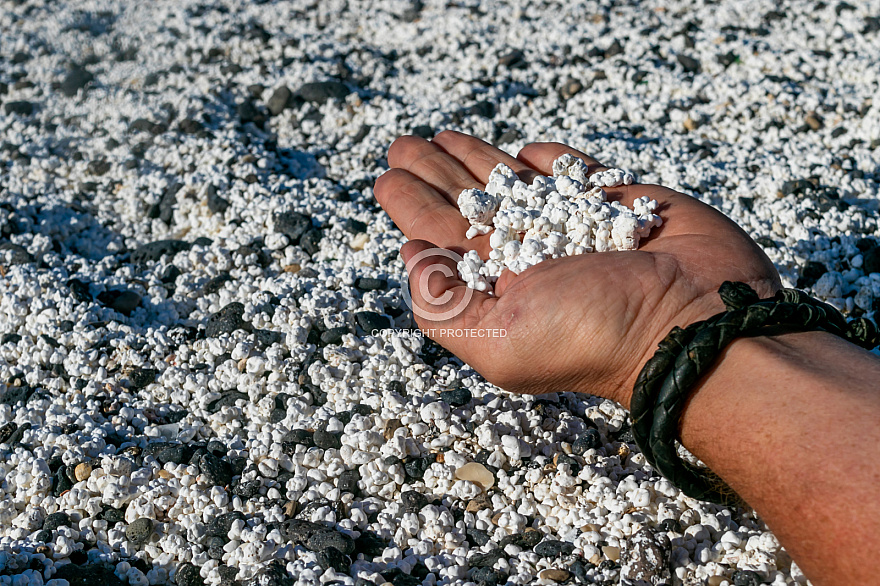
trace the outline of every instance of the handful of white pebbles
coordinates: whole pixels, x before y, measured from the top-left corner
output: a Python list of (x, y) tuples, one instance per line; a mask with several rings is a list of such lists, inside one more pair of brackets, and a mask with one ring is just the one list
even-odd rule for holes
[(488, 261), (483, 261), (475, 250), (469, 251), (458, 264), (458, 270), (463, 280), (473, 289), (491, 293), (496, 281), (505, 268), (517, 274), (545, 260), (594, 252), (637, 249), (641, 238), (646, 237), (653, 227), (662, 225), (662, 219), (655, 212), (657, 201), (646, 197), (636, 198), (631, 209), (615, 201), (608, 201), (604, 188), (632, 184), (635, 176), (621, 169), (609, 169), (587, 176), (588, 167), (582, 159), (565, 153), (552, 163), (553, 177), (537, 176), (530, 185), (522, 181), (510, 167), (501, 163), (495, 167), (484, 190), (468, 189), (461, 192), (457, 202), (462, 215), (470, 221), (467, 238), (490, 234), (491, 250)]

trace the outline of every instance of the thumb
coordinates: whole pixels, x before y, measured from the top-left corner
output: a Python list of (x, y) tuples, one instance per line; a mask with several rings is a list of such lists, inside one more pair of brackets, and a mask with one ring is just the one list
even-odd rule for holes
[(430, 243), (419, 239), (405, 243), (401, 251), (408, 272), (410, 288), (407, 301), (419, 326), (433, 339), (466, 361), (471, 348), (477, 334), (465, 335), (465, 330), (475, 330), (480, 328), (485, 316), (494, 306), (498, 299), (470, 288), (459, 276), (457, 265), (463, 258), (453, 251), (436, 247)]

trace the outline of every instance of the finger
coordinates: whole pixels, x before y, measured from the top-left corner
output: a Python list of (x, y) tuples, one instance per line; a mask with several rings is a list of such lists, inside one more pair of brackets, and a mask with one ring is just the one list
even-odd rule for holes
[(544, 174), (548, 176), (552, 175), (552, 165), (555, 160), (564, 154), (570, 154), (583, 160), (588, 165), (588, 175), (607, 168), (603, 166), (595, 159), (578, 150), (561, 143), (533, 143), (524, 147), (517, 155), (517, 159)]
[(436, 242), (439, 246), (461, 248), (466, 241), (465, 234), (470, 224), (457, 209), (432, 187), (408, 171), (398, 168), (389, 170), (376, 180), (373, 195), (408, 239), (423, 239)]
[(388, 162), (390, 167), (407, 170), (430, 185), (448, 201), (456, 206), (458, 198), (462, 190), (482, 187), (462, 164), (437, 145), (420, 137), (412, 136), (403, 136), (394, 141), (389, 149)]
[(472, 358), (479, 358), (474, 353), (481, 341), (481, 337), (463, 335), (463, 330), (478, 330), (484, 327), (484, 319), (494, 306), (498, 299), (470, 288), (458, 277), (457, 262), (461, 257), (452, 251), (441, 249), (424, 240), (413, 240), (405, 244), (401, 250), (409, 274), (410, 292), (410, 307), (421, 329), (433, 339), (470, 364)]
[(432, 142), (442, 148), (450, 155), (460, 162), (472, 175), (485, 186), (491, 172), (500, 162), (510, 167), (519, 175), (520, 179), (530, 184), (537, 174), (534, 168), (503, 151), (475, 137), (446, 129), (433, 138)]

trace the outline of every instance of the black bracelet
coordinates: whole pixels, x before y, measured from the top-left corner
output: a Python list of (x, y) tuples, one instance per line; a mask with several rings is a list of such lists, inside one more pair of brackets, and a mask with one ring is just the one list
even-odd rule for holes
[(783, 326), (802, 331), (825, 331), (842, 337), (867, 349), (875, 348), (880, 341), (877, 327), (869, 320), (861, 318), (848, 323), (842, 314), (831, 306), (794, 289), (782, 289), (772, 298), (763, 300), (745, 283), (724, 282), (718, 291), (728, 311), (684, 328), (675, 327), (659, 345), (656, 353), (645, 365), (636, 382), (631, 402), (632, 432), (638, 446), (650, 464), (689, 497), (725, 505), (743, 504), (737, 494), (707, 468), (691, 465), (678, 456), (676, 448), (679, 421), (690, 391), (697, 382), (712, 366), (720, 352), (735, 338), (760, 334), (768, 327)]

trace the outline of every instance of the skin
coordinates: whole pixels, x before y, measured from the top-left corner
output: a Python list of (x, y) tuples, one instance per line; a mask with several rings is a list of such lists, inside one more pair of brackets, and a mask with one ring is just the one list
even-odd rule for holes
[[(506, 271), (496, 284), (495, 296), (469, 291), (458, 277), (454, 260), (431, 254), (438, 246), (460, 253), (475, 249), (486, 260), (489, 251), (488, 236), (466, 239), (467, 221), (459, 214), (455, 202), (462, 189), (483, 187), (497, 163), (506, 163), (527, 183), (537, 174), (550, 175), (552, 162), (565, 152), (582, 158), (594, 173), (604, 167), (587, 155), (560, 143), (537, 143), (526, 146), (515, 158), (473, 137), (446, 130), (430, 141), (408, 135), (395, 141), (388, 152), (389, 171), (377, 180), (374, 191), (377, 199), (409, 240), (400, 251), (409, 268), (413, 303), (421, 310), (416, 322), (424, 331), (496, 385), (513, 392), (535, 394), (565, 390), (603, 396), (628, 407), (637, 374), (672, 326), (685, 326), (725, 310), (716, 292), (723, 280), (747, 282), (764, 298), (782, 287), (776, 269), (755, 242), (723, 214), (694, 199), (661, 186), (641, 184), (605, 190), (609, 196), (631, 207), (633, 199), (644, 196), (658, 200), (663, 223), (634, 251), (591, 254), (546, 261), (517, 275)], [(872, 583), (880, 573), (877, 550), (880, 545), (880, 429), (880, 396), (873, 381), (880, 380), (880, 360), (854, 345), (824, 333), (811, 332), (738, 339), (721, 354), (714, 370), (695, 388), (679, 426), (683, 444), (708, 465), (757, 510), (814, 585)], [(449, 335), (444, 329), (506, 330), (507, 336), (477, 338)], [(428, 318), (457, 306), (466, 295), (473, 295), (462, 311), (443, 321)], [(419, 253), (428, 258), (409, 263)]]

